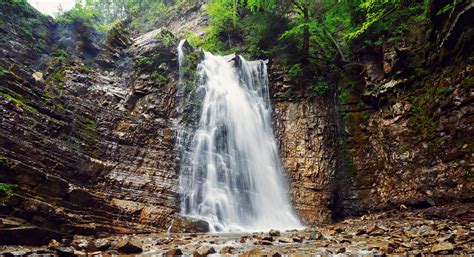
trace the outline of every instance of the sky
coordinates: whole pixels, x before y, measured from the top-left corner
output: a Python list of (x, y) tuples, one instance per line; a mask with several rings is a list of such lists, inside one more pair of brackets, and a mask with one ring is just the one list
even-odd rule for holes
[(34, 7), (43, 13), (49, 15), (54, 16), (58, 13), (60, 9), (59, 7), (61, 6), (63, 11), (71, 10), (74, 6), (76, 2), (76, 0), (28, 0), (29, 3)]

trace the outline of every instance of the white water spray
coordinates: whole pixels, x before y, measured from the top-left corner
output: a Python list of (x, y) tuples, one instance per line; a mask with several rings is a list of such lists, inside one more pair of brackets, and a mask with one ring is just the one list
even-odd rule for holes
[[(271, 118), (271, 108), (269, 100), (267, 69), (264, 61), (247, 61), (240, 57), (231, 62), (220, 56), (215, 56), (206, 52), (202, 61), (198, 66), (199, 79), (198, 86), (202, 93), (201, 105), (199, 122), (188, 139), (178, 138), (179, 144), (188, 144), (183, 149), (180, 171), (181, 205), (181, 214), (209, 221), (211, 231), (264, 231), (274, 228), (283, 230), (303, 227), (291, 207), (275, 140), (272, 129)], [(178, 51), (183, 58), (178, 58), (181, 65), (184, 61), (181, 41)], [(185, 133), (179, 133), (177, 137), (182, 137)]]

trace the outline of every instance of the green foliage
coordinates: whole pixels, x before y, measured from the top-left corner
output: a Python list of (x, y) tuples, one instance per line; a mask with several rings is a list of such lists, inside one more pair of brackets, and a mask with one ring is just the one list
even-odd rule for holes
[(236, 7), (236, 2), (232, 0), (215, 0), (210, 2), (206, 9), (207, 12), (210, 18), (209, 25), (207, 32), (207, 37), (203, 41), (202, 47), (207, 50), (219, 53), (227, 54), (236, 50), (230, 45), (229, 40), (231, 38), (241, 38), (242, 32), (241, 24), (238, 21), (238, 15)]
[(0, 183), (0, 191), (4, 192), (5, 194), (9, 195), (13, 194), (13, 185), (4, 183)]
[(195, 34), (195, 33), (189, 30), (185, 30), (184, 33), (185, 37), (187, 41), (192, 47), (197, 48), (203, 45), (204, 44), (204, 40), (200, 37)]
[(164, 30), (166, 31), (161, 31), (161, 33), (157, 34), (156, 37), (161, 40), (167, 45), (170, 46), (174, 45), (176, 40), (172, 33), (171, 32)]
[(76, 22), (80, 22), (88, 26), (97, 26), (100, 13), (97, 9), (92, 7), (88, 5), (83, 5), (78, 2), (73, 9), (60, 16), (57, 17), (56, 20), (59, 24), (67, 25), (71, 25)]
[(5, 76), (5, 75), (10, 73), (10, 71), (6, 69), (4, 69), (4, 68), (0, 66), (0, 77)]
[(52, 77), (54, 80), (55, 81), (58, 83), (63, 83), (63, 76), (61, 72), (60, 71), (56, 71), (52, 76)]
[(4, 204), (5, 201), (9, 199), (14, 192), (14, 187), (15, 189), (16, 185), (4, 183), (0, 183), (0, 203), (3, 204)]
[(136, 60), (136, 63), (141, 66), (147, 66), (152, 65), (154, 61), (153, 62), (153, 58), (149, 57), (141, 57)]
[(458, 0), (454, 0), (454, 2), (449, 3), (445, 5), (442, 9), (437, 12), (436, 15), (440, 16), (445, 14), (449, 12), (454, 9), (457, 5), (461, 3), (463, 1)]
[(28, 104), (25, 103), (23, 97), (20, 95), (10, 90), (1, 88), (3, 89), (1, 90), (5, 90), (8, 92), (0, 92), (0, 97), (3, 97), (9, 100), (16, 105), (22, 107), (22, 108), (34, 113), (38, 113), (38, 111), (33, 107)]
[(7, 157), (0, 155), (0, 166), (1, 166), (11, 169), (15, 167), (15, 163), (12, 161)]
[(13, 36), (27, 41), (21, 43), (25, 43), (39, 51), (44, 51), (46, 43), (47, 36), (49, 33), (49, 29), (47, 21), (47, 17), (38, 12), (24, 0), (0, 0), (0, 27), (5, 28), (9, 31), (9, 28), (14, 30), (14, 33), (0, 33), (0, 39), (7, 39), (7, 40)]
[(157, 69), (159, 67), (157, 67), (161, 60), (161, 57), (159, 53), (157, 53), (159, 52), (155, 53), (151, 56), (142, 56), (135, 60), (136, 64), (141, 68), (147, 70), (153, 69)]
[(382, 19), (388, 12), (397, 7), (400, 1), (401, 0), (363, 0), (358, 7), (360, 12), (364, 14), (365, 18), (361, 25), (360, 25), (353, 31), (347, 34), (347, 39), (351, 40), (355, 39), (359, 37), (366, 31), (367, 31), (370, 26), (375, 23)]
[(287, 72), (288, 76), (293, 79), (298, 77), (302, 75), (303, 72), (301, 64), (298, 63), (291, 66), (289, 70)]
[(275, 8), (277, 4), (277, 0), (247, 0), (247, 5), (249, 9), (253, 11), (262, 10), (266, 10)]
[(165, 84), (168, 80), (168, 78), (166, 77), (158, 71), (154, 71), (151, 75), (150, 77), (154, 80), (158, 81), (159, 83), (159, 85), (161, 85)]
[(317, 95), (321, 96), (325, 94), (329, 91), (330, 85), (329, 87), (329, 82), (324, 78), (318, 78), (315, 84), (314, 83), (311, 89)]
[(339, 99), (343, 101), (346, 101), (349, 97), (350, 96), (349, 92), (345, 91), (341, 91), (339, 95)]

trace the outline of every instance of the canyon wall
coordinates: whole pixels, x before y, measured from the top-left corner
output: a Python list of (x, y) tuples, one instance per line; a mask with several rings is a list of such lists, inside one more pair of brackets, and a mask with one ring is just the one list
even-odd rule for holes
[[(6, 225), (0, 231), (3, 241), (14, 233), (83, 234), (162, 231), (170, 226), (196, 226), (178, 218), (178, 172), (173, 123), (178, 72), (176, 54), (177, 39), (164, 29), (157, 29), (133, 39), (128, 33), (126, 22), (116, 26), (109, 36), (100, 35), (79, 23), (61, 26), (30, 9), (1, 5), (3, 27), (0, 31), (0, 102), (1, 108), (0, 141), (0, 185), (9, 187), (0, 194), (0, 214)], [(468, 18), (473, 9), (468, 4), (450, 17), (433, 16), (431, 35), (415, 32), (397, 42), (360, 50), (345, 64), (339, 82), (324, 96), (310, 96), (293, 89), (305, 86), (287, 77), (285, 67), (270, 65), (270, 82), (275, 134), (279, 143), (281, 159), (287, 173), (290, 194), (294, 208), (307, 225), (314, 225), (347, 216), (391, 209), (421, 208), (455, 202), (473, 202), (473, 107), (472, 23)], [(38, 20), (35, 31), (45, 32), (32, 36), (19, 28), (15, 21), (25, 16)], [(208, 18), (195, 13), (203, 13), (199, 4), (194, 11), (184, 13), (199, 30)], [(178, 36), (183, 33), (179, 20), (167, 23)], [(468, 211), (460, 210), (452, 215), (470, 215)], [(48, 240), (48, 235), (25, 240)], [(435, 42), (434, 49), (426, 41)]]
[[(286, 169), (290, 185), (290, 192), (295, 209), (307, 224), (312, 225), (349, 216), (394, 209), (424, 208), (448, 204), (471, 202), (474, 196), (473, 161), (473, 108), (472, 21), (467, 18), (474, 10), (472, 5), (465, 3), (457, 7), (450, 14), (439, 15), (440, 5), (432, 3), (430, 21), (427, 26), (420, 26), (395, 40), (371, 47), (366, 46), (354, 51), (349, 62), (344, 63), (337, 85), (322, 97), (314, 96), (304, 92), (302, 82), (288, 78), (283, 66), (275, 65), (270, 69), (275, 131), (279, 141), (282, 161)], [(472, 216), (472, 212), (466, 208), (450, 213), (466, 217)]]
[[(13, 219), (2, 223), (10, 224), (0, 232), (1, 240), (7, 243), (12, 233), (24, 234), (19, 243), (36, 243), (50, 240), (37, 233), (75, 233), (84, 234), (153, 231), (167, 228), (171, 224), (178, 207), (176, 156), (174, 150), (175, 135), (172, 129), (172, 120), (177, 73), (176, 40), (168, 31), (157, 30), (132, 40), (124, 28), (126, 24), (117, 25), (103, 44), (93, 43), (98, 35), (77, 23), (63, 28), (45, 19), (33, 10), (25, 9), (29, 16), (45, 24), (45, 44), (41, 50), (33, 48), (38, 45), (29, 37), (21, 36), (13, 18), (2, 29), (0, 63), (2, 69), (0, 89), (1, 98), (0, 153), (1, 183), (8, 188), (0, 195), (2, 206), (0, 213)], [(70, 46), (62, 44), (64, 32), (79, 36)], [(2, 6), (2, 13), (15, 12), (7, 6)], [(61, 48), (69, 52), (66, 56)]]

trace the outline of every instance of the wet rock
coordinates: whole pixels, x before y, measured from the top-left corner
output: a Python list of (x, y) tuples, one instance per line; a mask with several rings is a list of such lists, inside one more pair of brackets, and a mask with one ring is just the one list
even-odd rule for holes
[(266, 236), (261, 239), (263, 240), (268, 241), (272, 241), (275, 239), (271, 236)]
[(273, 237), (277, 237), (281, 236), (281, 234), (279, 230), (273, 230), (273, 229), (269, 231), (269, 235)]
[(61, 246), (61, 243), (60, 243), (54, 239), (53, 239), (49, 242), (48, 247), (48, 248), (57, 247), (57, 246)]
[(263, 256), (264, 254), (264, 252), (258, 248), (255, 248), (239, 255), (239, 257), (244, 257), (259, 256)]
[(336, 252), (338, 254), (345, 253), (346, 252), (346, 248), (345, 247), (341, 247), (337, 249)]
[(317, 240), (321, 239), (322, 235), (317, 233), (316, 231), (311, 231), (310, 234), (310, 240)]
[(140, 241), (136, 240), (122, 240), (118, 242), (114, 247), (116, 249), (120, 252), (125, 253), (139, 253), (143, 252), (142, 245), (142, 244)]
[(426, 235), (433, 231), (433, 228), (427, 225), (423, 225), (421, 226), (417, 229), (417, 233), (421, 235)]
[(183, 251), (182, 253), (181, 249), (177, 248), (175, 249), (169, 250), (163, 255), (168, 256), (178, 256), (183, 255)]
[(278, 242), (283, 243), (289, 243), (294, 241), (290, 238), (284, 237), (281, 238), (280, 239), (279, 237)]
[(40, 72), (36, 72), (32, 74), (32, 77), (37, 81), (43, 81), (43, 73)]
[(451, 253), (454, 249), (454, 245), (448, 242), (440, 242), (442, 243), (434, 244), (431, 248), (431, 253), (438, 254), (444, 254)]
[(56, 251), (59, 256), (60, 257), (73, 257), (77, 255), (74, 253), (74, 249), (68, 247), (54, 246), (55, 247), (50, 247), (50, 250), (52, 250)]
[(221, 254), (233, 254), (233, 253), (235, 250), (235, 248), (231, 246), (224, 246), (224, 248), (223, 246), (219, 252)]
[(271, 241), (267, 240), (260, 240), (255, 243), (258, 245), (273, 245), (273, 243)]
[(198, 219), (186, 217), (176, 217), (172, 222), (170, 230), (170, 232), (175, 233), (181, 232), (182, 233), (194, 233), (205, 232), (209, 232), (209, 223), (206, 221)]
[(372, 227), (368, 232), (369, 235), (374, 236), (381, 236), (385, 234), (385, 229), (376, 225)]
[(207, 255), (216, 253), (215, 249), (213, 247), (201, 246), (193, 253), (193, 256), (196, 257), (207, 256)]
[(364, 229), (358, 229), (355, 234), (357, 236), (359, 236), (367, 233), (368, 232)]
[(110, 241), (106, 239), (99, 239), (95, 241), (95, 245), (99, 251), (105, 251), (107, 250), (112, 246)]
[(296, 236), (292, 238), (293, 242), (300, 243), (304, 240), (300, 237), (298, 236)]
[(22, 227), (8, 228), (0, 228), (0, 243), (7, 245), (48, 245), (50, 238), (58, 238), (62, 237), (62, 235), (54, 231), (43, 228), (32, 226), (20, 226)]
[(71, 246), (72, 242), (73, 242), (71, 238), (65, 238), (61, 239), (61, 245), (68, 247)]

